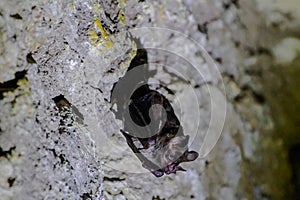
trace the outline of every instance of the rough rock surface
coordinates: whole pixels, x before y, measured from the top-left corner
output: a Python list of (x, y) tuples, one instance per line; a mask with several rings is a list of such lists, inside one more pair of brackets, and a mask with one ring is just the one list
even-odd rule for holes
[[(296, 0), (291, 0), (283, 5), (278, 1), (274, 1), (218, 0), (196, 1), (189, 0), (145, 1), (130, 0), (106, 1), (89, 0), (47, 1), (4, 0), (0, 2), (0, 109), (0, 189), (1, 199), (139, 199), (226, 199), (285, 199), (292, 193), (287, 169), (287, 177), (281, 176), (277, 179), (271, 176), (272, 170), (279, 172), (279, 163), (286, 163), (286, 157), (284, 153), (275, 158), (265, 152), (272, 141), (270, 134), (275, 127), (264, 92), (263, 77), (273, 65), (289, 64), (299, 58), (299, 11)], [(123, 123), (116, 119), (111, 109), (110, 97), (113, 86), (125, 73), (138, 47), (136, 37), (149, 52), (149, 68), (159, 71), (150, 81), (162, 84), (173, 90), (175, 95), (162, 91), (170, 100), (182, 123), (185, 133), (192, 137), (191, 147), (200, 153), (201, 158), (184, 166), (188, 172), (157, 178), (144, 169), (129, 148), (119, 131)], [(283, 149), (282, 141), (278, 139), (273, 152)], [(212, 138), (205, 139), (207, 132)], [(285, 39), (284, 32), (290, 33)]]

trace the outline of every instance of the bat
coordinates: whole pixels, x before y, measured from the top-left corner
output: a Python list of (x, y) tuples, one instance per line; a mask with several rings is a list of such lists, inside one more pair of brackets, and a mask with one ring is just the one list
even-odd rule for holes
[[(184, 135), (179, 121), (175, 114), (173, 109), (166, 97), (157, 91), (151, 90), (147, 84), (137, 89), (132, 95), (128, 106), (130, 115), (132, 119), (127, 123), (128, 119), (124, 119), (124, 130), (121, 130), (122, 134), (125, 136), (127, 143), (142, 163), (142, 166), (147, 169), (157, 177), (163, 176), (165, 174), (175, 173), (178, 171), (185, 171), (179, 164), (182, 162), (187, 162), (195, 160), (198, 156), (198, 153), (194, 151), (188, 151), (188, 144), (189, 136)], [(152, 111), (154, 117), (150, 120), (149, 111), (152, 105), (159, 104), (161, 105), (160, 109), (164, 109), (166, 113), (166, 121), (162, 128), (158, 128), (162, 125), (157, 123), (147, 131), (156, 132), (155, 134), (149, 134), (151, 137), (145, 137), (143, 133), (141, 138), (136, 133), (133, 137), (129, 132), (136, 131), (129, 125), (133, 122), (141, 126), (145, 126), (149, 124), (151, 120), (160, 122), (159, 121), (162, 116), (162, 110), (157, 109)]]
[[(194, 161), (198, 156), (197, 152), (188, 150), (188, 146), (189, 136), (183, 134), (183, 129), (168, 99), (158, 91), (151, 89), (148, 84), (142, 84), (131, 94), (118, 95), (118, 99), (111, 97), (111, 101), (117, 104), (118, 109), (115, 113), (117, 118), (121, 119), (124, 124), (124, 128), (120, 130), (124, 136), (128, 145), (141, 162), (143, 167), (147, 169), (158, 178), (166, 174), (174, 174), (178, 171), (186, 171), (180, 165), (180, 163)], [(137, 54), (133, 59), (129, 67), (127, 72), (135, 68), (135, 67), (143, 65), (143, 69), (146, 69), (148, 62), (146, 49), (138, 49)], [(129, 113), (129, 115), (124, 115), (126, 109)], [(112, 88), (112, 95), (115, 88), (116, 84)], [(130, 101), (123, 101), (127, 98)], [(122, 89), (117, 91), (121, 93)], [(138, 126), (144, 129), (136, 128)]]

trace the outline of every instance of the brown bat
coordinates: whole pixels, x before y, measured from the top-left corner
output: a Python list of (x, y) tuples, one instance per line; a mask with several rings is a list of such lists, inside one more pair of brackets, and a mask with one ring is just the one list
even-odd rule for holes
[[(128, 145), (136, 155), (141, 162), (143, 167), (147, 169), (157, 177), (160, 177), (166, 174), (176, 173), (178, 171), (186, 171), (178, 165), (182, 162), (187, 162), (195, 160), (198, 156), (198, 153), (194, 151), (188, 151), (188, 144), (189, 136), (185, 136), (179, 121), (175, 114), (171, 104), (166, 97), (159, 92), (150, 89), (148, 84), (145, 84), (139, 87), (131, 94), (125, 94), (123, 88), (119, 86), (130, 85), (137, 86), (139, 82), (134, 81), (136, 77), (129, 75), (129, 82), (123, 82), (113, 85), (111, 101), (117, 103), (118, 110), (115, 113), (117, 118), (123, 120), (124, 124), (124, 129), (120, 131), (125, 137)], [(146, 70), (148, 62), (146, 49), (138, 49), (137, 54), (131, 63), (127, 72), (139, 66), (143, 69), (141, 76), (152, 73)], [(123, 114), (129, 111), (129, 115)], [(137, 126), (145, 128), (143, 129), (137, 128)], [(141, 78), (146, 80), (145, 76)], [(168, 91), (171, 91), (167, 88), (164, 88)], [(129, 102), (125, 100), (129, 98)]]
[[(142, 166), (152, 172), (155, 176), (160, 177), (165, 173), (167, 174), (176, 173), (176, 171), (186, 171), (178, 165), (182, 162), (194, 161), (198, 157), (198, 153), (194, 151), (188, 151), (188, 144), (189, 136), (184, 136), (180, 123), (176, 116), (172, 107), (168, 100), (160, 93), (150, 89), (148, 85), (143, 85), (132, 94), (129, 105), (129, 111), (131, 118), (130, 120), (124, 118), (124, 130), (121, 131), (125, 137), (129, 146), (144, 165)], [(144, 132), (139, 138), (136, 132), (133, 137), (129, 132), (136, 131), (131, 126), (132, 122), (140, 126), (147, 126), (152, 120), (154, 121), (154, 125), (148, 129), (150, 137), (145, 137)], [(166, 120), (162, 128), (160, 128), (161, 124), (159, 122), (163, 114), (162, 108), (165, 110), (166, 116)], [(155, 104), (161, 105), (161, 110), (157, 109), (151, 111), (155, 113), (149, 113), (150, 107)], [(153, 118), (150, 119), (149, 114), (152, 114)], [(151, 133), (155, 132), (155, 134)]]

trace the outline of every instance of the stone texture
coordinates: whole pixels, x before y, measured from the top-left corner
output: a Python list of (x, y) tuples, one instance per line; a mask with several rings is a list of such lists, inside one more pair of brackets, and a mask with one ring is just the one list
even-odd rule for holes
[[(200, 1), (185, 0), (151, 1), (124, 0), (114, 1), (80, 0), (56, 1), (20, 1), (0, 1), (0, 82), (4, 88), (0, 96), (0, 193), (2, 199), (138, 199), (151, 199), (155, 197), (162, 199), (281, 199), (289, 197), (289, 174), (281, 179), (270, 177), (269, 166), (273, 157), (264, 151), (270, 147), (273, 140), (270, 134), (274, 127), (269, 105), (266, 101), (263, 78), (272, 66), (292, 63), (299, 58), (299, 43), (295, 32), (299, 30), (297, 2), (291, 0), (283, 5), (278, 1), (230, 1), (226, 0)], [(162, 88), (161, 92), (169, 99), (182, 123), (185, 134), (191, 135), (191, 148), (199, 152), (201, 158), (192, 163), (183, 164), (188, 172), (157, 178), (141, 167), (141, 164), (129, 148), (119, 130), (122, 126), (122, 121), (116, 119), (111, 109), (110, 97), (113, 86), (125, 73), (138, 47), (135, 38), (139, 38), (143, 46), (148, 49), (149, 68), (158, 70), (151, 81), (167, 86), (176, 94), (170, 94)], [(271, 152), (277, 152), (283, 149), (283, 141), (278, 139)], [(279, 156), (274, 165), (287, 162), (284, 156)], [(283, 31), (290, 31), (290, 35), (285, 38)], [(280, 168), (270, 168), (280, 172)]]

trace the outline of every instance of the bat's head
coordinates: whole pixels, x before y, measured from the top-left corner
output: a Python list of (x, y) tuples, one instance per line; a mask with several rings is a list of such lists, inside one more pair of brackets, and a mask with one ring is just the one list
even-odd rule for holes
[(167, 174), (176, 173), (176, 171), (185, 171), (179, 164), (182, 162), (187, 162), (195, 160), (198, 156), (198, 153), (194, 151), (188, 151), (188, 144), (189, 136), (175, 136), (167, 142), (161, 150), (160, 159), (160, 166), (162, 166), (162, 170)]

